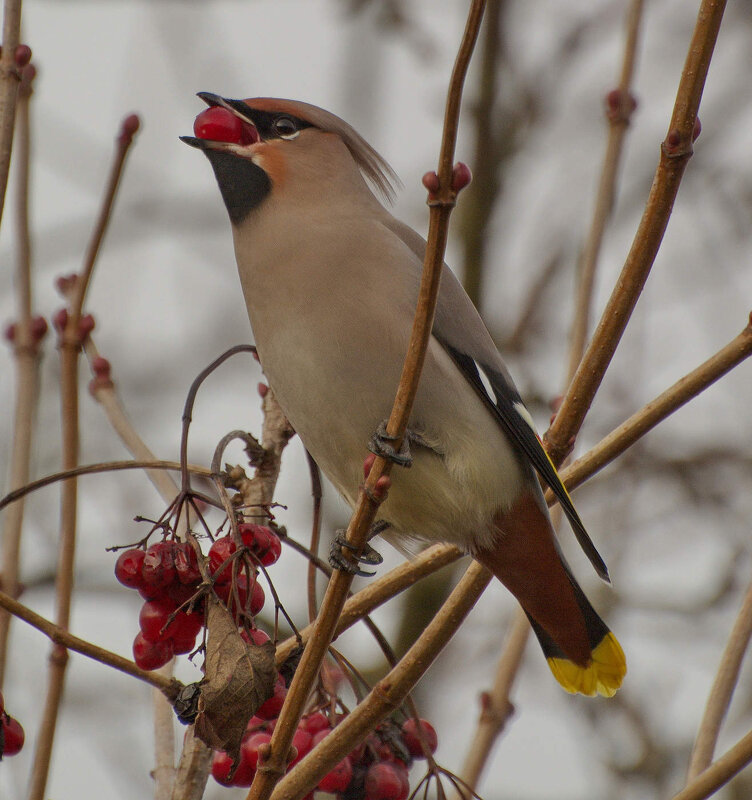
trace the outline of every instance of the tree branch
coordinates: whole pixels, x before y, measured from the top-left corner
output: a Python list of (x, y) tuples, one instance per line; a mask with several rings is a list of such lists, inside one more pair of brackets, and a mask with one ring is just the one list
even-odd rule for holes
[[(447, 237), (449, 216), (455, 203), (456, 193), (452, 185), (453, 161), (463, 83), (477, 36), (485, 4), (484, 0), (473, 0), (450, 83), (446, 108), (438, 174), (438, 191), (429, 194), (430, 213), (428, 239), (418, 300), (411, 337), (394, 404), (387, 426), (387, 434), (395, 439), (395, 446), (399, 447), (406, 429), (431, 333)], [(354, 576), (342, 570), (336, 570), (330, 581), (315, 624), (315, 631), (304, 651), (270, 742), (270, 754), (263, 769), (258, 771), (248, 796), (249, 800), (267, 800), (280, 777), (285, 773), (292, 738), (326, 653)], [(376, 457), (359, 497), (357, 506), (348, 526), (346, 537), (355, 552), (343, 551), (347, 558), (353, 559), (363, 548), (378, 507), (376, 498), (377, 481), (390, 473), (391, 463), (382, 458)]]
[(665, 232), (684, 171), (692, 152), (692, 136), (701, 97), (725, 7), (725, 0), (702, 0), (679, 86), (667, 136), (662, 144), (660, 159), (642, 218), (624, 266), (597, 328), (554, 421), (545, 436), (549, 452), (554, 463), (560, 463), (570, 448), (571, 440), (578, 432), (622, 336), (650, 272)]

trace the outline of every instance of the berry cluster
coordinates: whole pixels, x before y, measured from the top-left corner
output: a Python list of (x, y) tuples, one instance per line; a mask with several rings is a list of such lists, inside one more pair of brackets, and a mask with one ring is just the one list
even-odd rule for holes
[(5, 756), (12, 756), (18, 753), (22, 749), (25, 738), (24, 730), (18, 721), (6, 713), (2, 693), (0, 693), (0, 759)]
[[(410, 718), (399, 729), (391, 723), (385, 724), (349, 754), (321, 779), (316, 790), (335, 794), (342, 800), (406, 800), (410, 792), (408, 770), (412, 759), (425, 757), (418, 730), (419, 724), (429, 751), (433, 754), (437, 745), (437, 734), (429, 722)], [(278, 696), (275, 688), (275, 696), (264, 704), (250, 720), (242, 743), (238, 766), (232, 775), (232, 760), (225, 752), (215, 751), (212, 767), (212, 776), (223, 786), (251, 786), (263, 750), (270, 741), (282, 701), (276, 706), (271, 702)], [(332, 728), (329, 718), (319, 710), (302, 718), (293, 737), (293, 743), (296, 753), (288, 768), (293, 767), (331, 732)], [(305, 800), (313, 798), (312, 792)]]
[[(196, 647), (196, 639), (204, 625), (204, 598), (199, 593), (202, 580), (196, 552), (190, 543), (166, 538), (146, 548), (131, 548), (121, 553), (115, 565), (115, 577), (125, 586), (136, 589), (145, 601), (139, 615), (140, 630), (132, 644), (135, 663), (143, 669), (152, 670), (163, 666), (175, 655), (189, 653)], [(249, 634), (242, 620), (252, 621), (262, 608), (265, 601), (264, 591), (258, 580), (258, 569), (232, 569), (237, 546), (230, 535), (215, 539), (209, 550), (207, 562), (215, 593), (225, 604), (243, 630), (248, 641), (261, 632), (253, 630)], [(252, 560), (265, 566), (275, 563), (281, 552), (280, 538), (268, 527), (244, 523), (237, 526), (243, 542)]]

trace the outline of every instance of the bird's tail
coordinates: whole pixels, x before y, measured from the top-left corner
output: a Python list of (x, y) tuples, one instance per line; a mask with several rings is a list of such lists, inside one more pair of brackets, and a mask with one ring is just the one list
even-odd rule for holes
[(555, 677), (565, 690), (591, 696), (597, 694), (610, 697), (618, 690), (626, 673), (626, 660), (619, 642), (593, 608), (571, 573), (558, 548), (547, 512), (540, 499), (532, 492), (525, 492), (508, 512), (499, 515), (496, 520), (498, 535), (492, 547), (476, 550), (473, 555), (483, 564), (515, 595), (529, 619)]

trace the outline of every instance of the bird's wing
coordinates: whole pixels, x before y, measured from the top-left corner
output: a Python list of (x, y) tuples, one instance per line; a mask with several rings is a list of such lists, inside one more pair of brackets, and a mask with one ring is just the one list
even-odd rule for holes
[[(587, 532), (555, 467), (549, 458), (536, 432), (532, 418), (525, 407), (493, 341), (479, 314), (454, 274), (445, 265), (432, 334), (451, 357), (464, 376), (477, 392), (507, 435), (536, 470), (555, 495), (570, 522), (578, 542), (601, 578), (610, 581), (607, 567)], [(412, 229), (396, 220), (390, 220), (386, 225), (410, 247), (419, 259), (423, 259), (425, 241)]]

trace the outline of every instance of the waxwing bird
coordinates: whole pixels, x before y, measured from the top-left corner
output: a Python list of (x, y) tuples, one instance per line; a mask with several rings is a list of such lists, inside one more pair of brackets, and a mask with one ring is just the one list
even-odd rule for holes
[[(389, 198), (395, 174), (381, 156), (345, 122), (325, 110), (302, 102), (265, 98), (234, 100), (203, 92), (199, 96), (209, 107), (195, 120), (195, 136), (182, 139), (205, 152), (213, 169), (231, 222), (237, 264), (260, 361), (278, 402), (317, 463), (352, 507), (356, 503), (368, 441), (389, 414), (409, 341), (426, 241), (388, 212), (365, 181)], [(413, 543), (441, 541), (456, 544), (485, 565), (517, 598), (529, 618), (555, 677), (567, 691), (612, 696), (626, 673), (626, 660), (617, 640), (589, 603), (559, 551), (537, 475), (553, 490), (586, 554), (604, 580), (609, 575), (537, 436), (530, 417), (479, 314), (451, 271), (444, 267), (434, 326), (409, 426), (410, 468), (397, 471), (387, 498), (377, 513), (384, 537), (406, 549)]]

